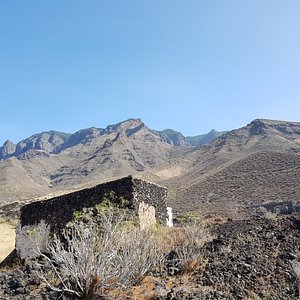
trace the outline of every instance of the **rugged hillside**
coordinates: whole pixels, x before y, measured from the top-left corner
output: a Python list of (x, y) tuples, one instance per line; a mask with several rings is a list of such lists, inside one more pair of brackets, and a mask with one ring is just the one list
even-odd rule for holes
[[(299, 202), (300, 196), (300, 155), (274, 152), (262, 151), (247, 156), (227, 165), (219, 170), (201, 178), (194, 179), (192, 183), (179, 191), (175, 196), (174, 204), (179, 211), (180, 207), (190, 210), (197, 210), (216, 213), (220, 215), (245, 216), (250, 210), (254, 211), (256, 207), (271, 202)], [(185, 206), (188, 202), (188, 207)]]
[[(259, 204), (270, 202), (300, 201), (300, 123), (265, 120), (255, 120), (243, 128), (228, 132), (207, 145), (201, 147), (194, 151), (184, 162), (187, 172), (181, 174), (176, 178), (169, 179), (164, 182), (174, 188), (170, 196), (170, 201), (177, 211), (188, 210), (199, 210), (207, 212), (237, 216), (247, 212)], [(181, 186), (176, 185), (176, 182), (182, 182)], [(182, 163), (178, 163), (177, 168), (181, 167)]]
[(92, 182), (98, 180), (105, 180), (118, 177), (142, 172), (153, 168), (157, 166), (168, 164), (169, 160), (171, 145), (162, 141), (161, 138), (151, 133), (143, 123), (139, 120), (129, 120), (118, 125), (112, 128), (108, 128), (106, 133), (93, 135), (93, 137), (71, 147), (66, 147), (58, 156), (64, 155), (72, 158), (72, 160), (68, 165), (64, 165), (59, 168), (51, 175), (52, 185), (56, 187), (78, 184), (85, 182)]

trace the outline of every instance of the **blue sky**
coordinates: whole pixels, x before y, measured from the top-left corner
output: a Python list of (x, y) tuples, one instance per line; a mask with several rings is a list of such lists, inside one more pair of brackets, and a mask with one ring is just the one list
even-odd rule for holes
[(207, 132), (211, 129), (222, 130), (234, 129), (245, 125), (255, 118), (266, 118), (299, 121), (300, 105), (300, 0), (254, 0), (249, 1), (233, 0), (180, 0), (153, 0), (149, 1), (131, 0), (62, 0), (41, 1), (37, 0), (1, 0), (0, 8), (0, 144), (7, 139), (17, 142), (37, 132), (52, 130), (71, 132), (92, 126), (101, 127), (132, 117), (139, 117), (152, 129), (174, 128), (186, 135), (194, 135)]

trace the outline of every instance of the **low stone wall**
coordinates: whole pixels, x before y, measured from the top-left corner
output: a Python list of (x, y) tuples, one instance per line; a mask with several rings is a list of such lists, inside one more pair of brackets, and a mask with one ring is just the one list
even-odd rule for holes
[(116, 197), (122, 197), (128, 200), (132, 209), (139, 218), (141, 228), (147, 227), (158, 222), (164, 225), (167, 225), (168, 216), (166, 202), (167, 192), (166, 188), (144, 180), (134, 178), (130, 176), (121, 179), (98, 185), (94, 187), (82, 190), (50, 199), (31, 203), (22, 207), (20, 213), (20, 223), (17, 231), (16, 240), (17, 252), (21, 258), (25, 258), (31, 255), (30, 249), (33, 245), (27, 232), (33, 232), (35, 227), (42, 222), (48, 225), (51, 231), (58, 231), (65, 228), (66, 224), (72, 220), (75, 211), (81, 211), (85, 208), (90, 208), (101, 203), (106, 193), (114, 192)]
[(156, 219), (161, 223), (165, 223), (167, 218), (166, 197), (167, 193), (167, 189), (156, 184), (129, 176), (118, 180), (98, 185), (94, 187), (82, 190), (50, 199), (31, 203), (22, 207), (21, 209), (20, 220), (21, 226), (38, 224), (42, 219), (53, 228), (63, 228), (68, 222), (72, 220), (74, 211), (81, 211), (85, 208), (89, 208), (101, 203), (105, 194), (113, 191), (117, 197), (122, 197), (130, 201), (133, 209), (137, 212), (140, 202), (143, 202), (154, 207)]

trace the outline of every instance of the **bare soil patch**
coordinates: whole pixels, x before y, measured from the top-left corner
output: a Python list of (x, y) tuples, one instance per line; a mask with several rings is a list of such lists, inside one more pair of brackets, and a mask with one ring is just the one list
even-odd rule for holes
[(0, 223), (0, 262), (12, 252), (15, 246), (15, 226), (12, 225), (7, 223)]

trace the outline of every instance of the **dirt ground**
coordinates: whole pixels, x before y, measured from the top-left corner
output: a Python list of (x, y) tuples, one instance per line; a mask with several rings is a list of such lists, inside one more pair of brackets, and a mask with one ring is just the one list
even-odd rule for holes
[(15, 226), (11, 225), (7, 223), (0, 223), (0, 262), (14, 249), (15, 245)]

